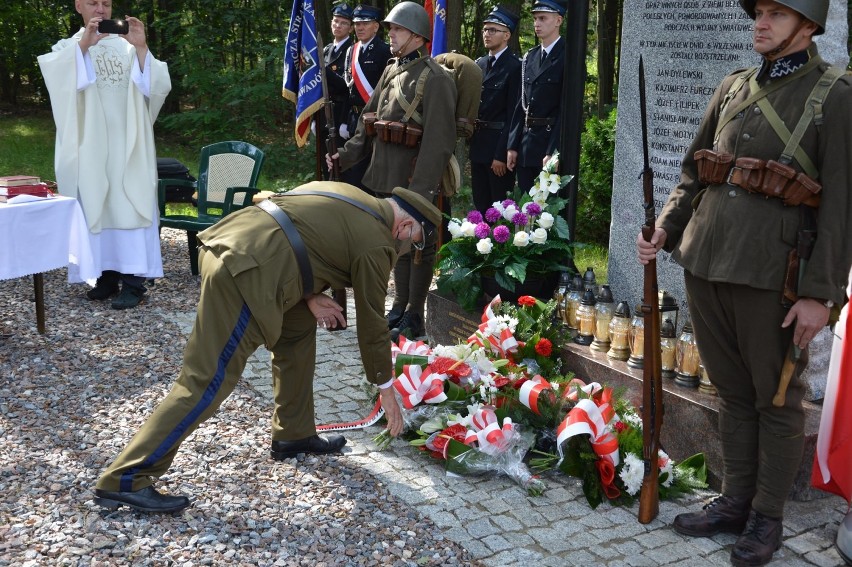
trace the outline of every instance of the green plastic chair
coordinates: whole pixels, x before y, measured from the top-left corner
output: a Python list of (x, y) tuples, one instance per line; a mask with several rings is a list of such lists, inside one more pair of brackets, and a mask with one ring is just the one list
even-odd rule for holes
[[(160, 227), (166, 227), (187, 231), (191, 274), (198, 275), (198, 245), (196, 239), (197, 233), (211, 226), (232, 212), (243, 208), (252, 204), (252, 198), (259, 190), (255, 187), (265, 158), (264, 152), (249, 143), (240, 141), (225, 141), (202, 147), (199, 169), (199, 177), (197, 181), (174, 179), (160, 179), (158, 185), (158, 196)], [(166, 213), (166, 186), (194, 187), (197, 194), (198, 217)]]

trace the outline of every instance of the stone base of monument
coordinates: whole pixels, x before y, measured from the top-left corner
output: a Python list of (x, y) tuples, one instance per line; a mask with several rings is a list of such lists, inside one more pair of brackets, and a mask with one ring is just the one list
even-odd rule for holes
[[(699, 452), (705, 453), (708, 472), (708, 482), (713, 490), (720, 490), (722, 465), (720, 440), (718, 434), (718, 397), (700, 392), (697, 388), (680, 387), (673, 379), (663, 379), (665, 412), (661, 440), (665, 451), (677, 461)], [(569, 344), (562, 349), (562, 356), (565, 366), (586, 382), (593, 381), (624, 389), (628, 400), (639, 409), (642, 395), (642, 370), (628, 367), (625, 362), (610, 360), (606, 355), (576, 344)], [(426, 330), (431, 344), (454, 344), (465, 341), (478, 327), (481, 321), (481, 313), (472, 314), (463, 310), (451, 299), (432, 291), (428, 294)], [(805, 402), (806, 424), (805, 432), (806, 438), (803, 461), (790, 494), (792, 500), (809, 500), (824, 497), (827, 493), (811, 488), (810, 480), (821, 409), (819, 405)]]

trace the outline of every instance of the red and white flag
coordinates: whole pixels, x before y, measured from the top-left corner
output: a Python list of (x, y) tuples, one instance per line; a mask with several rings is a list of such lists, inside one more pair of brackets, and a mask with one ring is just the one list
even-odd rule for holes
[[(814, 487), (840, 495), (848, 502), (852, 500), (852, 320), (848, 303), (842, 310), (840, 319), (835, 327), (835, 338), (831, 357), (811, 480)], [(852, 273), (850, 273), (850, 290), (852, 290)]]

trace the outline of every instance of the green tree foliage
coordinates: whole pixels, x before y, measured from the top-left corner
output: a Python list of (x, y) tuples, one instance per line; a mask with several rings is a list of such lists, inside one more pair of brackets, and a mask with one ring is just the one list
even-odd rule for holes
[(584, 132), (581, 139), (581, 152), (576, 233), (577, 240), (607, 246), (609, 241), (613, 171), (615, 140), (616, 110), (614, 108), (605, 119), (600, 119), (595, 116), (590, 117), (586, 122)]

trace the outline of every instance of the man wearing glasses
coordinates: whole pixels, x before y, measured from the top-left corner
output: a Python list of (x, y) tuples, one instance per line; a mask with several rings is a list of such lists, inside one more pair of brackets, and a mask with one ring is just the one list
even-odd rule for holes
[(522, 63), (522, 92), (519, 103), (514, 112), (508, 141), (507, 168), (517, 173), (519, 188), (526, 191), (532, 187), (543, 166), (556, 149), (560, 130), (560, 107), (564, 60), (564, 42), (560, 41), (560, 29), (566, 9), (566, 0), (537, 0), (532, 9), (535, 33), (541, 44), (525, 53)]
[(473, 202), (476, 209), (483, 213), (496, 201), (502, 201), (514, 186), (515, 172), (509, 170), (506, 163), (509, 123), (520, 98), (521, 86), (521, 65), (517, 56), (508, 50), (508, 43), (518, 23), (519, 17), (504, 6), (497, 6), (483, 21), (482, 38), (489, 55), (478, 58), (476, 62), (483, 72), (482, 91), (476, 128), (470, 140), (470, 154)]

